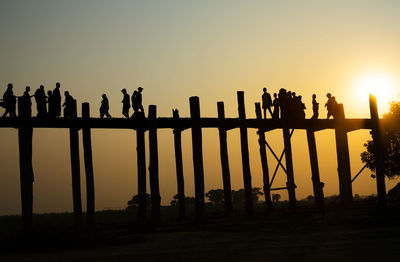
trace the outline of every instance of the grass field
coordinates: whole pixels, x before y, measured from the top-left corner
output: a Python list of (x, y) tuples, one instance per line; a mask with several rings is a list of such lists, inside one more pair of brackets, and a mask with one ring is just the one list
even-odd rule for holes
[(354, 201), (353, 207), (342, 207), (337, 204), (328, 204), (324, 214), (318, 211), (308, 201), (299, 201), (299, 206), (294, 214), (289, 211), (285, 202), (278, 203), (272, 212), (266, 212), (263, 205), (256, 206), (254, 217), (247, 217), (241, 208), (236, 209), (232, 217), (225, 217), (222, 206), (207, 205), (205, 218), (201, 221), (195, 221), (192, 210), (188, 210), (189, 215), (187, 219), (182, 221), (177, 220), (178, 211), (176, 207), (162, 207), (162, 222), (156, 225), (150, 222), (138, 223), (135, 210), (112, 210), (96, 212), (96, 230), (90, 231), (85, 228), (79, 234), (74, 230), (72, 213), (34, 215), (33, 233), (28, 237), (22, 236), (19, 216), (10, 216), (0, 217), (0, 261), (160, 261), (242, 261), (246, 260), (257, 261), (295, 261), (318, 260), (335, 261), (339, 260), (350, 261), (381, 261), (385, 259), (400, 257), (400, 209), (396, 207), (378, 209), (374, 199)]

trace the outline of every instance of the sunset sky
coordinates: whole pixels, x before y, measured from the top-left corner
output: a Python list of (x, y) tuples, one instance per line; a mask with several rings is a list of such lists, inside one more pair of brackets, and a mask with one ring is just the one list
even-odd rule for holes
[[(127, 88), (129, 95), (139, 86), (143, 87), (143, 101), (146, 112), (149, 104), (157, 105), (158, 116), (171, 117), (173, 108), (178, 108), (181, 116), (189, 116), (189, 96), (199, 96), (202, 116), (217, 117), (217, 101), (225, 101), (226, 117), (237, 117), (236, 91), (244, 90), (247, 116), (254, 119), (254, 103), (260, 101), (263, 86), (273, 93), (283, 87), (303, 96), (307, 119), (312, 116), (311, 97), (314, 92), (320, 105), (320, 118), (326, 117), (326, 93), (330, 92), (344, 105), (346, 118), (369, 118), (368, 95), (370, 91), (376, 93), (381, 114), (387, 111), (389, 101), (400, 99), (400, 1), (320, 1), (141, 1), (116, 1), (0, 0), (0, 91), (2, 96), (8, 83), (13, 83), (15, 95), (21, 95), (28, 84), (34, 92), (42, 83), (46, 90), (55, 88), (55, 82), (60, 82), (62, 92), (68, 90), (79, 103), (90, 102), (92, 116), (97, 118), (102, 94), (106, 93), (110, 101), (110, 112), (113, 117), (122, 117), (121, 88)], [(130, 130), (92, 130), (97, 210), (124, 208), (127, 202), (137, 191), (136, 146), (135, 132)], [(33, 145), (34, 185), (34, 213), (72, 211), (72, 196), (68, 130), (35, 129)], [(0, 215), (20, 214), (19, 175), (17, 130), (2, 128), (0, 132)], [(317, 146), (321, 178), (325, 183), (324, 194), (338, 194), (338, 179), (334, 131), (328, 130), (317, 132)], [(176, 180), (172, 130), (160, 130), (159, 135), (160, 185), (162, 204), (168, 204), (176, 192)], [(294, 173), (298, 200), (312, 194), (311, 175), (305, 131), (295, 130), (293, 137)], [(206, 191), (222, 187), (217, 129), (206, 129), (203, 134)], [(228, 133), (228, 141), (233, 189), (243, 188), (240, 148), (239, 131), (233, 130)], [(364, 141), (370, 138), (368, 130), (348, 133), (352, 176), (363, 166), (360, 159)], [(256, 130), (249, 129), (250, 162), (253, 186), (262, 187), (262, 175)], [(183, 135), (185, 190), (187, 195), (194, 195), (191, 143), (191, 133), (188, 129)], [(353, 193), (363, 195), (376, 193), (376, 185), (368, 170), (353, 183)], [(280, 155), (283, 146), (282, 131), (267, 132), (267, 140)], [(284, 186), (286, 179), (283, 172), (279, 172), (274, 187)], [(267, 154), (271, 173), (275, 167), (273, 155)], [(392, 180), (386, 184), (390, 189), (398, 181)], [(85, 185), (82, 178), (82, 194), (84, 203)], [(282, 199), (287, 199), (287, 191), (281, 191)], [(81, 178), (85, 172), (81, 163)], [(35, 102), (32, 110), (36, 114)]]

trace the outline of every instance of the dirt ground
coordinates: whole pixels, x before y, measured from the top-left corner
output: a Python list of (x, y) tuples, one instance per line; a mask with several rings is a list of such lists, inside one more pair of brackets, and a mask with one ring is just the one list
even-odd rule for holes
[(177, 223), (164, 225), (150, 232), (123, 232), (115, 233), (112, 241), (105, 245), (100, 245), (92, 247), (80, 247), (64, 249), (49, 249), (43, 248), (38, 251), (14, 250), (0, 255), (0, 261), (222, 261), (339, 261), (376, 261), (393, 260), (397, 261), (400, 256), (400, 213), (398, 209), (383, 210), (362, 208), (358, 210), (332, 210), (323, 215), (308, 211), (300, 213), (259, 214), (251, 218), (242, 217), (209, 219), (201, 223)]

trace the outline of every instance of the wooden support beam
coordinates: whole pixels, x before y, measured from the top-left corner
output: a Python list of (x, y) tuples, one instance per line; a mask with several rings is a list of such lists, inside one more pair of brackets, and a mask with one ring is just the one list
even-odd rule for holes
[(247, 127), (244, 126), (244, 122), (246, 119), (245, 107), (244, 98), (244, 91), (238, 91), (237, 94), (238, 102), (238, 106), (239, 120), (241, 121), (240, 130), (241, 146), (242, 160), (243, 178), (244, 182), (245, 202), (245, 208), (248, 215), (252, 215), (253, 213), (252, 187), (251, 180), (251, 175), (249, 159), (248, 140)]
[(338, 166), (339, 184), (339, 196), (342, 204), (351, 204), (353, 199), (352, 193), (351, 178), (350, 162), (348, 144), (348, 139), (345, 124), (344, 126), (345, 116), (344, 111), (343, 104), (338, 104), (337, 107), (335, 122), (336, 127), (335, 128), (336, 145), (337, 153)]
[(291, 143), (291, 139), (289, 131), (289, 129), (285, 128), (283, 129), (283, 133), (285, 152), (286, 166), (287, 174), (287, 182), (286, 184), (288, 189), (289, 201), (289, 206), (292, 211), (296, 208), (296, 201), (295, 190), (296, 186), (294, 181), (293, 166), (292, 154)]
[(160, 221), (160, 206), (161, 200), (159, 188), (159, 175), (158, 152), (158, 145), (157, 132), (157, 128), (155, 124), (155, 120), (157, 115), (156, 106), (151, 104), (149, 107), (149, 113), (148, 117), (151, 122), (149, 132), (149, 140), (150, 162), (149, 170), (150, 180), (151, 202), (151, 216), (154, 221)]
[[(87, 207), (87, 212), (86, 216), (88, 225), (94, 225), (95, 219), (95, 199), (94, 176), (92, 155), (91, 132), (90, 127), (83, 127), (82, 131), (84, 155), (85, 170), (86, 180)], [(90, 119), (90, 110), (89, 103), (82, 103), (82, 119)]]
[(318, 163), (317, 151), (316, 147), (315, 134), (313, 130), (307, 130), (307, 136), (309, 152), (311, 169), (312, 173), (312, 178), (314, 197), (317, 208), (322, 209), (324, 209), (324, 198), (323, 189), (322, 185), (320, 181), (320, 177)]
[(377, 190), (378, 202), (379, 206), (383, 207), (387, 205), (386, 192), (385, 182), (384, 165), (384, 146), (383, 144), (381, 130), (379, 118), (376, 98), (371, 93), (369, 96), (370, 111), (371, 119), (373, 123), (372, 134), (374, 148), (373, 148), (376, 159), (376, 176)]
[[(265, 198), (267, 208), (270, 209), (272, 208), (272, 203), (270, 191), (269, 178), (269, 171), (267, 159), (266, 146), (266, 141), (265, 134), (263, 130), (259, 128), (258, 130), (259, 140), (259, 146), (261, 162), (262, 166), (263, 176), (263, 187)], [(262, 119), (262, 116), (260, 103), (255, 103), (255, 107), (256, 115), (257, 119)]]
[[(75, 226), (77, 230), (80, 230), (82, 225), (82, 209), (81, 196), (80, 173), (80, 167), (79, 144), (79, 134), (77, 128), (70, 128), (70, 153), (71, 163), (72, 179), (73, 201), (74, 216)], [(74, 102), (74, 112), (78, 111)]]
[(138, 218), (141, 222), (142, 221), (146, 220), (146, 170), (145, 147), (145, 142), (144, 133), (145, 133), (144, 129), (140, 128), (136, 130), (137, 140), (137, 167), (138, 173), (137, 171), (138, 179)]
[[(227, 130), (221, 127), (219, 129), (220, 152), (220, 155), (222, 172), (224, 195), (225, 212), (228, 216), (232, 214), (232, 204), (231, 185), (230, 174), (229, 163), (227, 143)], [(218, 114), (218, 118), (222, 120), (225, 118), (224, 105), (222, 101), (217, 103)]]
[[(173, 130), (174, 138), (175, 158), (176, 168), (177, 184), (178, 198), (179, 218), (181, 219), (185, 218), (186, 214), (185, 205), (184, 182), (183, 170), (182, 151), (181, 133), (181, 129), (177, 128)], [(173, 110), (173, 118), (175, 119), (179, 119), (179, 112), (177, 109)]]
[(205, 204), (204, 195), (204, 173), (203, 164), (202, 141), (202, 133), (199, 121), (200, 121), (200, 112), (199, 97), (190, 97), (190, 113), (192, 121), (192, 139), (193, 161), (194, 170), (195, 192), (195, 199), (196, 217), (200, 218), (204, 216), (204, 208)]
[(33, 128), (28, 126), (25, 126), (18, 128), (19, 152), (20, 178), (21, 197), (22, 215), (23, 230), (25, 234), (29, 234), (31, 231), (32, 223), (33, 201), (33, 188), (34, 176), (32, 162), (32, 148)]

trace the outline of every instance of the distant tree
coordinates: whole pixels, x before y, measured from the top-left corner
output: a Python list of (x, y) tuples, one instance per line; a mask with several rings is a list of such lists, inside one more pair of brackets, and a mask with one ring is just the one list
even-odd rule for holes
[(272, 199), (274, 202), (278, 202), (280, 200), (281, 196), (280, 194), (272, 194)]
[[(395, 128), (390, 128), (385, 130), (381, 130), (383, 146), (384, 171), (385, 175), (389, 178), (393, 178), (400, 175), (400, 133), (399, 129)], [(361, 155), (361, 159), (371, 171), (375, 172), (376, 168), (376, 159), (374, 151), (374, 145), (372, 140), (368, 140), (364, 145), (367, 149)], [(392, 102), (390, 108), (389, 113), (383, 115), (383, 118), (387, 120), (389, 124), (390, 123), (400, 123), (400, 102)], [(374, 178), (376, 176), (370, 175)]]
[[(193, 197), (185, 197), (185, 205), (188, 206), (194, 206), (195, 204), (195, 198)], [(178, 204), (178, 194), (177, 194), (173, 196), (173, 200), (170, 203), (171, 206), (177, 206)]]
[[(127, 208), (130, 209), (130, 208), (134, 208), (138, 207), (139, 203), (139, 197), (137, 194), (133, 196), (132, 199), (127, 202), (128, 206)], [(151, 206), (151, 196), (150, 194), (146, 194), (146, 206), (149, 207)]]
[(310, 195), (309, 196), (308, 195), (306, 199), (309, 201), (310, 201), (314, 200), (314, 196)]
[(205, 194), (205, 195), (211, 203), (216, 204), (223, 204), (224, 202), (224, 190), (220, 189), (213, 189), (211, 190)]
[(357, 200), (361, 198), (359, 194), (355, 194), (354, 196), (354, 200), (355, 199)]
[[(245, 196), (244, 189), (240, 189), (238, 190), (232, 190), (232, 199), (233, 203), (237, 204), (241, 205), (240, 204), (244, 205), (245, 200)], [(252, 189), (252, 195), (253, 203), (257, 203), (259, 200), (259, 196), (262, 196), (263, 194), (261, 190), (261, 188), (256, 187)]]

